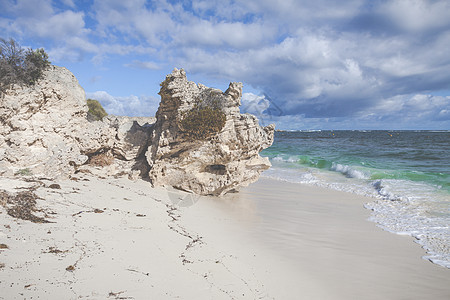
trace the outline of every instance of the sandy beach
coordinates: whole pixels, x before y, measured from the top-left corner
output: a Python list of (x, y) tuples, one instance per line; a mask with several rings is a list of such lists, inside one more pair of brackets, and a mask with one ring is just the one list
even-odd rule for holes
[(396, 235), (386, 232), (367, 220), (371, 213), (362, 206), (372, 199), (320, 188), (271, 180), (264, 178), (235, 194), (229, 194), (221, 198), (197, 197), (171, 189), (151, 188), (148, 182), (123, 179), (101, 179), (78, 173), (72, 180), (54, 182), (41, 179), (28, 182), (17, 179), (0, 178), (0, 189), (13, 193), (32, 189), (38, 197), (36, 213), (50, 223), (36, 223), (11, 217), (7, 212), (7, 205), (0, 209), (0, 299), (352, 299), (448, 299), (450, 295), (450, 271), (420, 258), (426, 253), (410, 237)]

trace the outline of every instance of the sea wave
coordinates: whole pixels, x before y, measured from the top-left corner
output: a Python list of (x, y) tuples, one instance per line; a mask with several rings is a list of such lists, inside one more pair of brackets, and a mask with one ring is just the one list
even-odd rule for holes
[(371, 176), (362, 170), (357, 169), (354, 167), (333, 162), (332, 165), (331, 170), (335, 171), (352, 178), (365, 179), (369, 179), (370, 177)]
[(308, 184), (361, 195), (373, 198), (375, 200), (366, 204), (366, 208), (373, 211), (370, 220), (377, 223), (382, 228), (393, 233), (413, 236), (416, 240), (428, 253), (424, 258), (444, 267), (450, 268), (450, 232), (448, 223), (450, 207), (447, 191), (442, 189), (438, 186), (421, 181), (415, 181), (407, 176), (392, 176), (387, 172), (379, 170), (375, 171), (367, 168), (336, 163), (330, 163), (330, 168), (317, 168), (317, 163), (311, 162), (310, 157), (287, 156), (280, 155), (271, 159), (274, 166), (263, 173), (264, 177), (296, 183)]

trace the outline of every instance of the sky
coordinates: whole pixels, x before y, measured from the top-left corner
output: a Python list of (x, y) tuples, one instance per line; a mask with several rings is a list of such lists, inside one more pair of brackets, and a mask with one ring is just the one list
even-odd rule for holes
[(40, 0), (0, 0), (0, 37), (15, 39), (22, 47), (44, 48), (53, 64), (66, 67), (76, 76), (88, 97), (99, 100), (109, 114), (134, 116), (154, 116), (159, 104), (159, 85), (174, 68), (184, 68), (189, 80), (225, 91), (231, 81), (244, 83), (241, 111), (255, 114), (263, 126), (275, 122), (277, 129), (292, 130), (331, 129), (412, 129), (450, 130), (450, 1), (400, 0), (349, 0), (345, 1), (325, 0), (233, 0), (154, 1), (134, 0), (64, 0), (60, 1)]

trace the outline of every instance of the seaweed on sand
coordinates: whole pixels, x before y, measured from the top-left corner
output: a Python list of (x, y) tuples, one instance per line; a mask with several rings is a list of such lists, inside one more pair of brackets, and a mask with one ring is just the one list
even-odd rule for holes
[(12, 217), (33, 222), (34, 223), (49, 223), (51, 222), (43, 218), (35, 215), (34, 213), (40, 211), (40, 210), (36, 208), (36, 201), (39, 197), (31, 191), (24, 191), (20, 192), (15, 195), (12, 195), (3, 190), (0, 190), (0, 204), (6, 208), (8, 215), (12, 216)]

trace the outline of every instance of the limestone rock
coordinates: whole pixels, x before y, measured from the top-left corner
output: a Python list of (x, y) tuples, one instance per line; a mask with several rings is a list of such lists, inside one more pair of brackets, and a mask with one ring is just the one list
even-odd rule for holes
[[(260, 126), (256, 117), (249, 114), (241, 114), (239, 108), (242, 91), (242, 83), (230, 83), (229, 88), (225, 92), (188, 81), (184, 70), (175, 69), (172, 73), (168, 75), (162, 84), (160, 92), (161, 100), (156, 116), (157, 120), (155, 124), (151, 142), (146, 155), (151, 168), (149, 174), (152, 184), (156, 186), (167, 185), (180, 189), (204, 195), (220, 195), (233, 190), (240, 186), (245, 186), (257, 180), (260, 173), (270, 167), (269, 160), (260, 156), (259, 152), (273, 143), (274, 125), (264, 127)], [(212, 104), (219, 106), (226, 117), (225, 125), (220, 131), (204, 139), (194, 139), (187, 136), (180, 123), (189, 111), (199, 106)]]
[[(0, 96), (0, 175), (11, 175), (25, 169), (28, 173), (50, 177), (67, 176), (78, 170), (80, 166), (87, 163), (91, 157), (99, 153), (110, 152), (118, 160), (126, 162), (127, 166), (116, 168), (118, 172), (131, 172), (132, 166), (136, 164), (136, 159), (141, 156), (145, 160), (143, 153), (146, 149), (151, 130), (151, 125), (140, 125), (133, 118), (110, 116), (101, 121), (91, 122), (87, 120), (87, 105), (84, 91), (73, 74), (65, 68), (55, 66), (51, 66), (44, 74), (43, 78), (35, 85), (31, 87), (23, 86), (15, 86)], [(154, 123), (154, 119), (148, 118), (147, 122)], [(148, 166), (140, 173), (149, 171)]]
[[(135, 179), (148, 176), (149, 167), (145, 155), (156, 118), (152, 117), (132, 117), (108, 115), (101, 121), (92, 122), (101, 128), (108, 128), (113, 133), (109, 135), (113, 137), (110, 144), (99, 147), (96, 151), (90, 150), (90, 159), (87, 164), (78, 169), (88, 171), (99, 176), (127, 176), (131, 179)], [(97, 166), (94, 164), (90, 164), (90, 160), (98, 155), (106, 155), (110, 156), (114, 160), (111, 160), (110, 164)], [(88, 140), (91, 139), (95, 141), (100, 137), (105, 135), (101, 134), (95, 137), (86, 136)]]
[(16, 86), (3, 94), (0, 103), (0, 133), (1, 137), (0, 144), (1, 153), (0, 158), (4, 166), (14, 171), (26, 168), (31, 170), (36, 174), (61, 174), (73, 171), (73, 165), (81, 165), (89, 158), (81, 151), (77, 138), (82, 136), (77, 130), (80, 118), (85, 118), (87, 110), (84, 91), (78, 83), (73, 74), (64, 68), (53, 66), (46, 71), (43, 79), (33, 87)]

